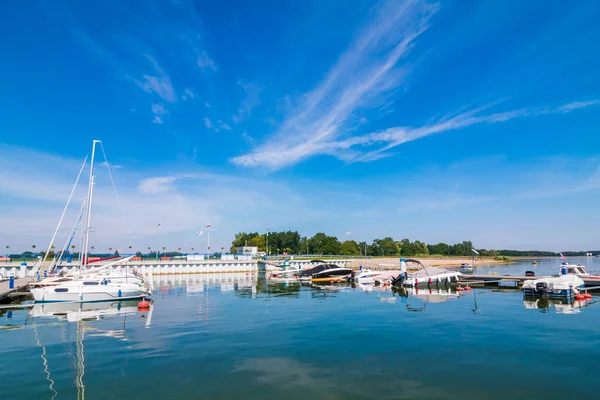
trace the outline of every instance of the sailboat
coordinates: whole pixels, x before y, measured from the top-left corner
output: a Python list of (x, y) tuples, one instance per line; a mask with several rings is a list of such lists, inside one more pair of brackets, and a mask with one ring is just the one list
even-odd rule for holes
[(131, 299), (146, 297), (152, 295), (152, 289), (148, 286), (138, 277), (111, 273), (106, 271), (112, 264), (111, 263), (94, 268), (85, 269), (89, 264), (89, 237), (91, 229), (91, 217), (93, 193), (95, 177), (94, 172), (94, 162), (97, 144), (101, 144), (100, 140), (93, 140), (90, 166), (88, 190), (85, 205), (81, 210), (85, 210), (85, 228), (82, 240), (82, 264), (78, 275), (71, 277), (59, 277), (39, 282), (44, 284), (31, 285), (30, 290), (36, 302), (85, 302), (108, 301)]

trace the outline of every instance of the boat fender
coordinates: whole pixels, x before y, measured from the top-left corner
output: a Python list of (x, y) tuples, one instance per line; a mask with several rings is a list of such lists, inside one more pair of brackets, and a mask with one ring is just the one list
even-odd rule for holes
[(575, 300), (584, 300), (587, 298), (582, 294), (577, 294), (574, 296)]
[(120, 288), (118, 292), (118, 297), (122, 297), (122, 292)]
[(146, 311), (149, 309), (150, 305), (151, 304), (147, 301), (143, 300), (138, 303), (138, 311)]
[(588, 293), (584, 293), (583, 295), (585, 299), (592, 299), (593, 297), (592, 295)]
[(433, 282), (431, 276), (428, 281), (428, 285), (432, 285)]
[(415, 279), (415, 287), (417, 287), (419, 283), (418, 279), (416, 277)]
[(469, 286), (467, 286), (463, 289), (466, 291), (470, 291), (472, 288)]
[(463, 288), (459, 286), (459, 287), (456, 288), (457, 293), (458, 292), (462, 292), (464, 289)]

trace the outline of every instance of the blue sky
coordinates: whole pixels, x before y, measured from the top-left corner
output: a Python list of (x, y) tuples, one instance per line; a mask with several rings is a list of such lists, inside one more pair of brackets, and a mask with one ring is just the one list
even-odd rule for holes
[[(200, 2), (188, 1), (41, 1), (5, 3), (1, 19), (0, 106), (0, 246), (20, 250), (47, 245), (92, 139), (102, 139), (116, 183), (118, 198), (114, 193), (105, 168), (99, 168), (92, 241), (96, 248), (206, 247), (206, 236), (195, 236), (210, 220), (212, 248), (228, 247), (234, 232), (296, 229), (308, 236), (321, 230), (344, 239), (369, 240), (386, 235), (432, 242), (472, 240), (477, 247), (558, 250), (599, 248), (600, 140), (600, 53), (596, 50), (600, 37), (600, 5), (594, 1), (501, 1), (380, 1)], [(78, 205), (69, 214), (63, 236)]]

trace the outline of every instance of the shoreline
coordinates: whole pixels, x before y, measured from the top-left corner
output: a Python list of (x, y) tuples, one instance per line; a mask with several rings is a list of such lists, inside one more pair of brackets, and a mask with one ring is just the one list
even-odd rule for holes
[[(415, 257), (412, 259), (417, 259), (425, 266), (429, 266), (441, 268), (449, 268), (460, 267), (461, 264), (472, 264), (472, 258), (468, 257), (444, 257), (440, 258), (432, 257)], [(364, 268), (379, 269), (380, 265), (399, 267), (400, 257), (380, 257), (382, 258), (360, 259), (354, 259), (348, 264), (348, 268), (357, 269), (361, 266)], [(493, 257), (484, 257), (475, 259), (475, 265), (486, 265), (490, 264), (501, 265), (505, 264), (506, 265), (514, 263), (513, 259), (509, 260), (497, 260)]]

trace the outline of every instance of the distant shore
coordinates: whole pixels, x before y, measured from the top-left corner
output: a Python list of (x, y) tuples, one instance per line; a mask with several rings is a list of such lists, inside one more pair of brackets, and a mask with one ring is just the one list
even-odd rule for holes
[[(468, 257), (453, 257), (441, 258), (433, 257), (429, 258), (425, 257), (415, 257), (412, 259), (416, 259), (426, 266), (432, 266), (446, 268), (458, 267), (462, 264), (472, 264), (472, 258)], [(361, 265), (365, 268), (372, 268), (376, 269), (382, 266), (399, 266), (400, 257), (385, 257), (380, 258), (362, 259), (353, 259), (348, 265), (349, 268), (358, 269)], [(497, 260), (493, 257), (476, 258), (476, 265), (489, 264), (509, 264), (513, 261), (501, 260)]]

